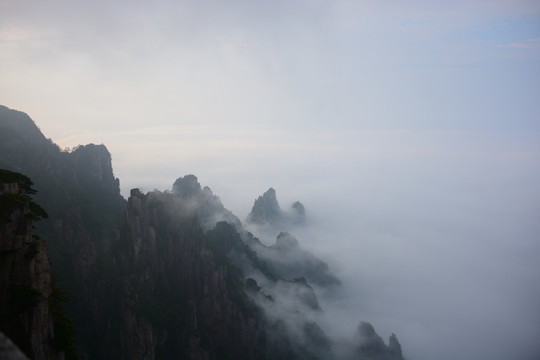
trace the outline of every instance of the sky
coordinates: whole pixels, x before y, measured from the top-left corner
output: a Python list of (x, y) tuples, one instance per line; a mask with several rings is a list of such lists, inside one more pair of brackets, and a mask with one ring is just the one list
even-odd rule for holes
[(335, 331), (352, 332), (359, 320), (370, 320), (383, 337), (396, 332), (409, 359), (532, 360), (540, 357), (540, 168), (540, 2), (532, 0), (380, 1), (315, 0), (263, 1), (50, 1), (0, 0), (0, 104), (28, 113), (45, 134), (64, 149), (87, 143), (104, 143), (112, 154), (113, 166), (125, 197), (131, 188), (169, 190), (176, 178), (192, 172), (241, 218), (246, 217), (255, 198), (274, 186), (282, 206), (301, 199), (311, 219), (311, 227), (297, 230), (300, 242), (328, 261), (344, 280), (346, 297), (341, 304), (327, 304), (327, 312), (343, 326)]

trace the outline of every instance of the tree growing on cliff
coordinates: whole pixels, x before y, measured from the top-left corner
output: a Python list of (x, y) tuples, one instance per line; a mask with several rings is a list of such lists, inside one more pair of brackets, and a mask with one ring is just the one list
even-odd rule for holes
[(32, 195), (38, 193), (33, 187), (33, 182), (25, 175), (0, 168), (0, 249), (2, 253), (2, 272), (0, 280), (0, 289), (5, 290), (0, 297), (0, 305), (1, 313), (0, 330), (4, 332), (30, 357), (44, 359), (56, 359), (63, 353), (68, 360), (78, 359), (74, 344), (73, 335), (75, 331), (73, 320), (69, 318), (60, 303), (68, 299), (67, 293), (57, 286), (55, 277), (50, 274), (49, 259), (43, 238), (32, 234), (33, 223), (48, 216), (44, 209), (32, 200)]

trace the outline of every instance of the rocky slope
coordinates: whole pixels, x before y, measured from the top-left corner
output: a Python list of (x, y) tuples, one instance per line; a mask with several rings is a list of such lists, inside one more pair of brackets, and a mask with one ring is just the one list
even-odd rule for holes
[[(0, 170), (0, 330), (10, 337), (27, 356), (33, 359), (63, 359), (66, 348), (70, 352), (69, 334), (66, 334), (61, 322), (67, 320), (60, 317), (63, 310), (58, 307), (58, 289), (54, 287), (49, 266), (49, 259), (44, 240), (33, 234), (33, 222), (47, 216), (43, 209), (30, 199), (35, 192), (31, 187), (32, 183), (25, 175), (5, 170)], [(64, 343), (63, 335), (68, 335), (68, 342)]]
[[(266, 246), (247, 230), (239, 219), (225, 207), (209, 188), (201, 186), (193, 174), (176, 179), (171, 191), (142, 193), (134, 188), (127, 202), (120, 196), (118, 179), (114, 179), (110, 155), (104, 145), (85, 145), (70, 151), (62, 151), (42, 134), (26, 114), (0, 107), (0, 167), (24, 172), (31, 176), (40, 192), (36, 197), (51, 216), (36, 229), (48, 239), (53, 274), (57, 274), (60, 283), (72, 296), (68, 309), (70, 316), (74, 317), (78, 331), (78, 351), (82, 358), (155, 359), (347, 359), (402, 360), (401, 350), (395, 337), (387, 345), (364, 331), (342, 351), (343, 343), (339, 343), (320, 325), (324, 315), (312, 283), (323, 287), (340, 285), (325, 262), (306, 251), (292, 235), (284, 232), (279, 235), (274, 245)], [(305, 217), (305, 208), (297, 201), (287, 213), (280, 209), (273, 188), (257, 200), (249, 220), (252, 225), (288, 228), (301, 223)], [(372, 337), (377, 350), (366, 352), (361, 345)]]
[(306, 278), (310, 283), (325, 287), (339, 285), (340, 281), (331, 271), (327, 263), (316, 257), (308, 251), (302, 248), (297, 238), (287, 232), (279, 232), (273, 245), (269, 246), (265, 246), (260, 243), (253, 243), (252, 248), (258, 255), (263, 260), (267, 263), (270, 269), (278, 276), (285, 279)]
[(154, 191), (145, 195), (136, 190), (132, 190), (126, 213), (126, 223), (121, 233), (117, 261), (122, 285), (119, 306), (120, 341), (116, 358), (134, 359), (145, 353), (144, 358), (227, 359), (258, 359), (264, 357), (264, 325), (259, 311), (246, 295), (236, 269), (212, 250), (189, 200), (190, 194), (179, 195)]
[(66, 304), (67, 312), (76, 320), (79, 352), (83, 354), (93, 354), (103, 347), (103, 343), (100, 339), (107, 327), (107, 319), (112, 311), (102, 299), (109, 293), (109, 282), (108, 275), (111, 271), (110, 249), (118, 234), (126, 201), (120, 196), (119, 181), (114, 177), (111, 164), (111, 157), (105, 146), (92, 144), (78, 147), (71, 151), (63, 151), (50, 140), (45, 137), (31, 119), (24, 113), (0, 106), (0, 167), (23, 173), (31, 178), (39, 192), (35, 196), (35, 200), (49, 213), (49, 219), (36, 224), (36, 232), (47, 240), (47, 248), (51, 261), (51, 272), (57, 275), (59, 286), (67, 291), (71, 296), (71, 301)]

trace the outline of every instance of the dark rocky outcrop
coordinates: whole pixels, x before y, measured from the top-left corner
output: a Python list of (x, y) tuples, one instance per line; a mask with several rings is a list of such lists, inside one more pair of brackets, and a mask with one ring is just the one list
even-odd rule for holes
[[(335, 341), (326, 333), (319, 320), (325, 314), (317, 298), (317, 289), (340, 284), (326, 263), (303, 249), (297, 239), (287, 232), (280, 232), (274, 245), (267, 246), (245, 228), (241, 221), (221, 203), (208, 187), (202, 187), (194, 175), (187, 175), (176, 180), (171, 191), (143, 193), (134, 188), (127, 202), (120, 196), (118, 179), (113, 176), (110, 155), (105, 146), (92, 144), (65, 151), (46, 139), (26, 114), (0, 107), (0, 167), (24, 172), (32, 178), (39, 192), (34, 198), (49, 212), (49, 219), (37, 225), (37, 231), (46, 238), (53, 271), (58, 277), (58, 286), (47, 270), (45, 242), (26, 234), (31, 228), (21, 216), (26, 210), (19, 211), (20, 222), (6, 222), (2, 232), (0, 276), (6, 278), (27, 271), (29, 282), (16, 280), (26, 288), (0, 289), (0, 300), (18, 307), (31, 306), (34, 310), (14, 312), (3, 306), (1, 319), (32, 325), (36, 315), (42, 320), (34, 332), (12, 332), (0, 328), (24, 350), (33, 348), (31, 357), (39, 358), (36, 354), (49, 351), (43, 340), (52, 343), (51, 358), (59, 358), (54, 339), (67, 332), (58, 331), (53, 318), (55, 336), (51, 335), (50, 314), (46, 315), (43, 306), (62, 314), (57, 305), (65, 297), (59, 285), (72, 295), (66, 310), (75, 319), (78, 332), (78, 351), (83, 359), (172, 359), (181, 358), (197, 360), (232, 359), (369, 359), (402, 360), (401, 347), (393, 335), (387, 347), (368, 326), (359, 330), (358, 341), (345, 351), (336, 351)], [(297, 201), (287, 213), (280, 209), (274, 189), (270, 189), (256, 201), (248, 220), (257, 227), (279, 228), (274, 234), (301, 223), (305, 217), (305, 207)], [(20, 290), (26, 300), (13, 305), (13, 289)], [(27, 206), (38, 215), (40, 211), (29, 202)], [(28, 270), (14, 270), (28, 265), (33, 264)], [(63, 317), (64, 324), (69, 328), (69, 318)], [(6, 192), (20, 191), (10, 187)]]
[(111, 258), (110, 251), (117, 238), (125, 202), (120, 195), (119, 182), (113, 175), (110, 155), (105, 146), (92, 144), (78, 147), (70, 151), (63, 151), (50, 140), (46, 139), (38, 128), (25, 113), (0, 107), (0, 168), (21, 172), (30, 177), (39, 191), (34, 198), (49, 213), (49, 219), (36, 224), (36, 231), (47, 240), (47, 248), (51, 261), (51, 271), (58, 276), (58, 285), (71, 295), (71, 301), (65, 305), (70, 317), (75, 318), (77, 324), (79, 352), (83, 354), (96, 354), (104, 342), (99, 340), (105, 332), (110, 312), (106, 299), (110, 291)]
[(270, 270), (279, 277), (289, 280), (302, 277), (307, 279), (311, 283), (322, 286), (339, 285), (340, 281), (330, 270), (328, 264), (301, 247), (297, 239), (288, 232), (283, 230), (305, 223), (305, 207), (297, 200), (292, 206), (292, 212), (288, 213), (281, 210), (277, 201), (275, 189), (271, 188), (256, 200), (252, 209), (246, 220), (248, 224), (248, 228), (268, 238), (279, 231), (274, 245), (267, 246), (259, 242), (250, 242), (250, 246), (267, 265)]
[[(44, 240), (33, 233), (33, 222), (47, 216), (44, 210), (30, 199), (35, 192), (29, 178), (21, 174), (2, 169), (0, 169), (0, 329), (31, 359), (63, 359), (65, 350), (72, 351), (69, 335), (65, 333), (59, 322), (68, 320), (59, 317), (63, 315), (57, 301), (57, 289), (54, 285), (49, 266), (49, 259)], [(67, 338), (61, 339), (64, 334)]]
[(310, 283), (325, 287), (339, 285), (340, 281), (330, 270), (328, 264), (302, 248), (296, 238), (288, 232), (280, 232), (277, 237), (275, 244), (269, 247), (259, 243), (253, 243), (252, 248), (257, 253), (261, 260), (265, 261), (269, 269), (278, 276), (285, 279), (306, 278)]
[(356, 337), (356, 348), (355, 352), (359, 359), (372, 360), (404, 360), (401, 350), (401, 346), (399, 343), (395, 334), (391, 335), (388, 346), (384, 342), (382, 338), (376, 333), (372, 325), (367, 322), (361, 322), (358, 327)]
[(295, 250), (299, 247), (299, 243), (297, 239), (293, 236), (290, 234), (286, 232), (280, 232), (277, 237), (275, 245), (273, 246), (276, 250), (284, 252), (294, 251)]
[(183, 177), (177, 179), (173, 185), (172, 191), (183, 197), (187, 199), (199, 196), (201, 191), (201, 186), (196, 176), (190, 174)]
[(273, 225), (281, 221), (282, 215), (283, 217), (282, 211), (277, 201), (276, 192), (273, 188), (269, 188), (262, 196), (255, 200), (252, 210), (248, 216), (247, 221), (253, 223), (262, 225), (265, 224), (269, 224)]
[(184, 201), (184, 207), (191, 209), (198, 217), (204, 230), (206, 231), (214, 227), (218, 222), (223, 221), (233, 224), (237, 229), (241, 228), (241, 222), (231, 211), (225, 208), (218, 197), (214, 195), (209, 187), (202, 188), (198, 181), (197, 177), (193, 175), (188, 175), (177, 179), (173, 185), (172, 192), (180, 196)]
[[(177, 188), (170, 192), (155, 191), (145, 194), (136, 189), (132, 190), (126, 211), (126, 223), (121, 231), (115, 260), (117, 277), (120, 277), (115, 298), (119, 299), (114, 307), (123, 311), (114, 318), (120, 329), (111, 335), (116, 346), (105, 352), (119, 358), (146, 358), (227, 359), (321, 359), (313, 349), (331, 349), (321, 339), (330, 342), (320, 327), (308, 316), (308, 312), (320, 313), (321, 309), (314, 291), (304, 278), (288, 281), (277, 278), (269, 272), (244, 240), (249, 234), (241, 232), (234, 223), (221, 221), (205, 233), (199, 219), (207, 210), (207, 203), (191, 200), (200, 195), (201, 189), (193, 175), (176, 181), (175, 186), (181, 185), (183, 190)], [(250, 272), (262, 282), (260, 287), (255, 279), (245, 277)], [(292, 335), (299, 330), (301, 335)]]
[(273, 188), (269, 188), (263, 195), (258, 197), (255, 201), (251, 211), (246, 220), (249, 223), (260, 226), (269, 227), (274, 227), (280, 230), (286, 229), (293, 225), (297, 225), (302, 224), (305, 220), (305, 208), (303, 204), (297, 201), (292, 204), (290, 212), (286, 212), (281, 209), (277, 200), (276, 192)]
[(296, 201), (291, 205), (292, 211), (291, 220), (296, 224), (303, 224), (305, 221), (306, 215), (306, 211), (304, 206), (300, 201)]
[(389, 339), (388, 346), (388, 353), (389, 355), (392, 359), (401, 360), (403, 359), (403, 355), (401, 345), (398, 340), (396, 335), (392, 333)]
[(115, 357), (128, 359), (139, 358), (146, 353), (145, 358), (225, 359), (257, 359), (263, 357), (265, 336), (261, 313), (245, 294), (238, 271), (209, 247), (197, 217), (184, 197), (172, 193), (151, 192), (145, 195), (134, 189), (128, 202), (125, 225), (120, 237), (118, 261), (122, 287), (118, 307), (123, 310), (119, 316), (120, 330), (120, 340)]

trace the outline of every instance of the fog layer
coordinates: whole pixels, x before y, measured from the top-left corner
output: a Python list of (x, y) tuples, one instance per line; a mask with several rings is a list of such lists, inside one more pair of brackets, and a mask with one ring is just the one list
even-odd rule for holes
[[(372, 323), (384, 339), (396, 332), (408, 358), (420, 360), (483, 359), (536, 359), (540, 354), (537, 340), (540, 335), (540, 224), (538, 220), (540, 213), (540, 135), (456, 132), (412, 132), (286, 133), (264, 131), (236, 132), (232, 129), (204, 129), (205, 139), (178, 128), (145, 138), (151, 142), (143, 142), (136, 133), (125, 136), (123, 142), (112, 145), (113, 163), (124, 193), (131, 187), (166, 189), (175, 177), (193, 172), (220, 197), (224, 205), (242, 219), (247, 216), (255, 199), (270, 187), (275, 188), (283, 208), (299, 199), (306, 207), (307, 225), (291, 230), (303, 246), (327, 262), (342, 281), (345, 300), (337, 304), (323, 296), (320, 300), (335, 331), (348, 337), (362, 319)], [(137, 158), (131, 152), (137, 146)]]
[(91, 142), (107, 144), (125, 197), (133, 187), (167, 189), (180, 175), (195, 174), (241, 219), (245, 219), (257, 197), (272, 186), (285, 206), (299, 199), (306, 207), (307, 227), (293, 231), (303, 247), (313, 251), (340, 274), (348, 300), (335, 306), (320, 305), (328, 309), (342, 309), (331, 314), (335, 331), (350, 335), (360, 319), (370, 321), (384, 338), (396, 331), (407, 358), (421, 360), (533, 360), (540, 358), (538, 343), (540, 336), (540, 221), (540, 130), (538, 99), (540, 88), (540, 8), (537, 0), (388, 1), (239, 1), (79, 2), (60, 0), (54, 2), (0, 1), (0, 67), (0, 96), (4, 105), (27, 112), (56, 143), (68, 147)]

